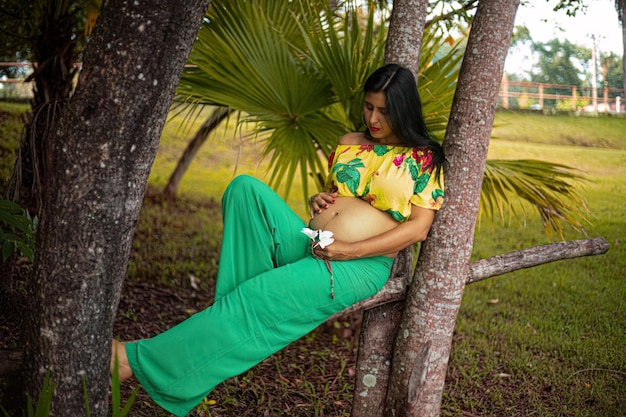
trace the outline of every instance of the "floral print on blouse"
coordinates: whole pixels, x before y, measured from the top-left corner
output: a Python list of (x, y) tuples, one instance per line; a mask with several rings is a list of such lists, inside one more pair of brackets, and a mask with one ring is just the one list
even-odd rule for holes
[(431, 150), (426, 147), (408, 147), (385, 145), (343, 145), (339, 144), (329, 157), (329, 166), (330, 174), (324, 187), (326, 191), (337, 192), (339, 196), (353, 196), (363, 199), (379, 210), (389, 213), (396, 220), (402, 222), (407, 220), (411, 213), (411, 204), (421, 207), (436, 210), (440, 209), (444, 200), (444, 182), (442, 169), (437, 182), (434, 174), (435, 170), (430, 164), (433, 156)]

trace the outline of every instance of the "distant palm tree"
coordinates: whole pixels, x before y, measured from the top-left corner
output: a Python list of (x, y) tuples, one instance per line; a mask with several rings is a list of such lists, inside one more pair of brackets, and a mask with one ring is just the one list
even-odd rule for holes
[[(252, 131), (264, 144), (263, 156), (270, 157), (270, 185), (284, 184), (287, 194), (298, 172), (302, 180), (304, 201), (309, 194), (309, 178), (318, 179), (326, 176), (326, 159), (339, 137), (349, 131), (362, 130), (362, 86), (368, 75), (383, 63), (383, 51), (386, 34), (384, 18), (375, 19), (375, 9), (350, 8), (330, 10), (326, 2), (278, 2), (267, 0), (240, 2), (213, 0), (189, 60), (190, 67), (184, 73), (177, 92), (177, 100), (188, 105), (217, 105), (240, 111), (247, 115), (245, 120), (254, 124)], [(514, 194), (530, 202), (541, 214), (548, 233), (562, 234), (562, 221), (581, 230), (585, 220), (586, 207), (581, 196), (569, 182), (581, 178), (566, 167), (537, 161), (512, 162), (490, 160), (486, 169), (481, 208), (492, 217), (512, 210), (510, 194)], [(439, 139), (444, 136), (461, 60), (463, 40), (451, 46), (435, 26), (431, 24), (424, 33), (418, 82), (428, 126)]]
[[(27, 207), (32, 214), (37, 214), (40, 208), (42, 187), (46, 177), (46, 138), (53, 130), (53, 124), (57, 119), (60, 109), (68, 100), (73, 90), (75, 78), (79, 70), (77, 64), (80, 60), (85, 44), (85, 35), (92, 29), (100, 4), (100, 0), (36, 0), (32, 2), (18, 2), (8, 3), (7, 7), (15, 6), (17, 10), (3, 9), (3, 13), (17, 17), (13, 28), (4, 28), (6, 37), (15, 36), (23, 37), (33, 61), (33, 73), (25, 80), (33, 83), (33, 97), (31, 101), (31, 110), (26, 119), (25, 128), (8, 192), (9, 198)], [(27, 51), (15, 51), (23, 54)]]

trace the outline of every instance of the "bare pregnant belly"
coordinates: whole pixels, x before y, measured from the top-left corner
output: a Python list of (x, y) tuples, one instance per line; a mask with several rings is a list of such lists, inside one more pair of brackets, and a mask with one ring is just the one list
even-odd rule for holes
[(373, 207), (368, 203), (360, 199), (353, 197), (338, 197), (334, 203), (310, 220), (309, 227), (313, 229), (318, 229), (329, 230), (333, 232), (336, 239), (348, 242), (354, 242), (366, 239), (381, 234), (396, 227), (400, 224), (389, 215)]

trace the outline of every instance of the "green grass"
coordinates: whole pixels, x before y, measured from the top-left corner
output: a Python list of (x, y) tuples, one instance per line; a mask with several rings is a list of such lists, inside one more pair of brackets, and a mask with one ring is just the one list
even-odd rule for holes
[[(546, 144), (494, 139), (490, 147), (490, 158), (532, 158), (567, 164), (578, 169), (591, 180), (585, 186), (584, 194), (594, 215), (593, 223), (588, 230), (588, 237), (604, 236), (610, 244), (610, 251), (603, 255), (556, 262), (496, 277), (467, 287), (458, 318), (443, 406), (443, 415), (462, 416), (461, 410), (482, 416), (622, 416), (626, 411), (626, 196), (626, 138), (614, 138), (612, 149), (555, 145), (561, 138), (546, 137)], [(474, 259), (483, 258), (527, 247), (549, 243), (538, 219), (530, 218), (523, 230), (516, 224), (482, 226), (476, 233)], [(530, 131), (548, 130), (551, 124), (534, 116), (526, 121), (516, 114), (519, 123)], [(611, 128), (598, 128), (596, 120), (590, 120), (595, 131), (608, 132)], [(570, 232), (566, 239), (583, 239), (582, 235)], [(576, 124), (587, 119), (572, 118)], [(586, 136), (586, 141), (592, 142), (594, 138)], [(551, 123), (554, 118), (543, 116)], [(538, 119), (543, 126), (535, 126)]]
[(496, 115), (492, 137), (519, 142), (544, 143), (558, 145), (570, 145), (588, 147), (596, 147), (616, 149), (625, 149), (626, 117), (620, 117), (601, 115), (597, 117), (587, 116), (572, 116), (563, 114), (549, 115), (544, 115), (540, 113), (526, 113), (503, 111), (499, 111)]

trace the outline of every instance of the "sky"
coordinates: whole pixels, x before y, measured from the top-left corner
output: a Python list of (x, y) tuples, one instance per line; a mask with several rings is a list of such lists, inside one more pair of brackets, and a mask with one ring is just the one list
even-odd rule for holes
[[(566, 39), (575, 44), (592, 49), (592, 42), (591, 35), (595, 35), (598, 53), (607, 53), (614, 52), (619, 56), (623, 55), (622, 31), (614, 4), (616, 0), (586, 0), (587, 8), (584, 14), (579, 11), (575, 17), (570, 17), (563, 11), (556, 12), (552, 10), (557, 0), (527, 0), (520, 5), (516, 15), (515, 26), (527, 26), (534, 41), (546, 42), (555, 38)], [(530, 52), (528, 48), (518, 48), (518, 50), (510, 51), (505, 64), (505, 70), (510, 73), (527, 72), (531, 65), (531, 61), (528, 56)]]

